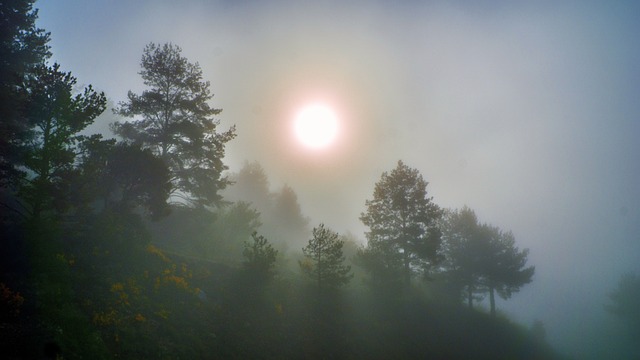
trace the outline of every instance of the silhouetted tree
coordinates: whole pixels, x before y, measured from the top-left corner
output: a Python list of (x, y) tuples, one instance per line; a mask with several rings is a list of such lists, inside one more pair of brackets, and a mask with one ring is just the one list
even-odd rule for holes
[(469, 308), (473, 308), (473, 299), (478, 299), (477, 294), (485, 291), (481, 287), (481, 280), (483, 268), (483, 263), (487, 245), (479, 237), (479, 226), (477, 218), (474, 212), (466, 206), (460, 210), (447, 212), (442, 222), (443, 240), (443, 253), (445, 257), (444, 266), (447, 271), (447, 278), (454, 284), (458, 285), (466, 298)]
[(105, 176), (107, 188), (111, 190), (106, 202), (113, 202), (121, 209), (129, 211), (139, 207), (146, 209), (153, 219), (157, 219), (169, 213), (167, 201), (171, 187), (168, 170), (163, 161), (152, 154), (150, 150), (141, 148), (137, 145), (131, 145), (122, 143), (114, 146), (108, 158)]
[(527, 249), (519, 250), (515, 245), (515, 237), (511, 231), (503, 232), (499, 228), (487, 225), (482, 225), (481, 230), (484, 234), (480, 236), (485, 236), (489, 237), (489, 249), (484, 276), (484, 285), (488, 288), (490, 300), (490, 306), (491, 314), (495, 316), (495, 291), (502, 299), (509, 299), (514, 292), (518, 292), (522, 286), (531, 282), (535, 271), (535, 266), (526, 266), (529, 250)]
[(135, 209), (143, 209), (150, 214), (152, 219), (157, 219), (169, 213), (169, 207), (167, 201), (171, 187), (168, 170), (162, 160), (152, 154), (150, 150), (141, 148), (137, 145), (122, 143), (116, 144), (115, 139), (103, 140), (101, 135), (94, 135), (87, 138), (80, 144), (81, 152), (80, 163), (78, 167), (80, 174), (77, 178), (76, 191), (77, 203), (81, 207), (88, 203), (100, 201), (99, 210), (110, 208), (116, 208), (121, 211), (130, 212)]
[(312, 230), (313, 237), (309, 240), (308, 245), (302, 249), (306, 259), (299, 262), (299, 264), (304, 273), (311, 277), (317, 284), (318, 289), (322, 290), (327, 289), (332, 289), (347, 284), (350, 280), (352, 276), (350, 273), (351, 267), (344, 264), (345, 258), (343, 254), (343, 249), (344, 241), (340, 239), (337, 233), (329, 229), (325, 228), (324, 224), (321, 224)]
[(612, 303), (606, 305), (607, 310), (614, 315), (627, 322), (636, 338), (640, 340), (640, 277), (636, 274), (631, 273), (622, 275), (615, 290), (608, 295)]
[(278, 251), (273, 248), (266, 238), (254, 231), (251, 236), (253, 241), (244, 243), (243, 255), (245, 259), (243, 263), (243, 267), (246, 273), (253, 279), (261, 283), (263, 283), (273, 277), (276, 258), (278, 253)]
[(23, 0), (19, 1), (1, 1), (0, 6), (0, 185), (6, 185), (25, 175), (15, 166), (20, 163), (22, 143), (29, 135), (33, 122), (25, 112), (30, 108), (28, 96), (29, 91), (28, 78), (32, 77), (37, 68), (42, 67), (50, 55), (48, 43), (50, 34), (36, 27), (35, 22), (38, 16), (38, 10), (33, 8), (34, 0)]
[(220, 121), (212, 118), (222, 110), (211, 108), (207, 102), (213, 97), (209, 89), (210, 83), (202, 80), (202, 71), (199, 65), (190, 63), (181, 54), (181, 48), (172, 44), (159, 45), (151, 43), (144, 48), (141, 64), (142, 69), (139, 73), (148, 89), (137, 95), (129, 90), (127, 102), (120, 102), (115, 114), (138, 118), (131, 122), (117, 122), (112, 125), (112, 130), (126, 141), (140, 143), (162, 159), (170, 170), (173, 195), (182, 197), (192, 205), (200, 206), (221, 205), (222, 199), (218, 192), (226, 187), (230, 182), (221, 173), (228, 168), (223, 162), (226, 143), (235, 137), (235, 127), (223, 132), (216, 132)]
[(370, 252), (369, 260), (374, 261), (378, 272), (388, 275), (395, 273), (402, 277), (405, 285), (409, 285), (412, 274), (418, 268), (422, 269), (426, 274), (431, 266), (440, 261), (437, 252), (440, 245), (440, 232), (436, 225), (436, 221), (441, 215), (441, 210), (427, 194), (427, 183), (416, 169), (409, 168), (402, 161), (398, 161), (397, 167), (389, 173), (383, 172), (380, 181), (376, 183), (372, 200), (366, 200), (366, 212), (361, 214), (360, 220), (370, 229), (366, 234), (368, 242), (365, 252)]
[(20, 193), (31, 207), (32, 216), (38, 217), (43, 210), (63, 207), (68, 197), (70, 180), (73, 175), (78, 141), (84, 138), (78, 134), (106, 109), (106, 98), (104, 93), (97, 93), (90, 85), (81, 93), (74, 96), (73, 92), (77, 81), (71, 74), (60, 71), (58, 63), (50, 67), (39, 67), (29, 82), (29, 89), (27, 117), (34, 125), (30, 132), (29, 138), (23, 140), (24, 158), (20, 164), (29, 174), (21, 180)]
[(450, 212), (444, 227), (444, 253), (446, 258), (445, 265), (451, 280), (464, 286), (469, 306), (472, 307), (474, 293), (488, 293), (490, 300), (490, 309), (491, 315), (495, 316), (495, 292), (504, 299), (510, 298), (513, 293), (519, 291), (520, 287), (531, 282), (535, 270), (533, 266), (526, 267), (528, 252), (528, 248), (521, 251), (515, 246), (515, 238), (511, 232), (503, 232), (497, 227), (486, 224), (479, 224), (473, 211), (466, 207), (459, 211)]

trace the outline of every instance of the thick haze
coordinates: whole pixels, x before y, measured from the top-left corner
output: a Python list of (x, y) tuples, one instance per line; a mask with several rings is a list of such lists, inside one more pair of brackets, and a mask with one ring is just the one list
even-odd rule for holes
[[(144, 89), (138, 73), (143, 46), (150, 42), (175, 42), (191, 62), (199, 62), (215, 96), (211, 105), (224, 109), (220, 117), (224, 129), (236, 123), (238, 136), (228, 147), (227, 164), (237, 172), (245, 160), (256, 160), (265, 168), (274, 189), (287, 182), (297, 193), (304, 213), (312, 219), (312, 226), (322, 221), (339, 232), (351, 231), (362, 239), (364, 228), (357, 219), (382, 172), (392, 169), (399, 159), (422, 172), (437, 205), (456, 208), (468, 205), (485, 221), (513, 231), (519, 246), (530, 249), (530, 263), (536, 266), (534, 282), (507, 302), (500, 301), (497, 306), (525, 325), (538, 318), (544, 322), (550, 342), (563, 351), (582, 357), (606, 358), (607, 346), (617, 346), (617, 339), (598, 339), (613, 323), (602, 307), (622, 272), (640, 272), (640, 54), (640, 4), (631, 1), (569, 2), (454, 1), (404, 2), (399, 5), (361, 1), (318, 4), (314, 2), (208, 1), (41, 1), (39, 25), (52, 33), (53, 58), (79, 78), (79, 82), (105, 91), (114, 104), (125, 99), (127, 91)], [(303, 149), (293, 138), (291, 120), (304, 103), (322, 100), (336, 109), (342, 126), (336, 145), (323, 153)], [(115, 116), (106, 114), (95, 129), (105, 129)]]

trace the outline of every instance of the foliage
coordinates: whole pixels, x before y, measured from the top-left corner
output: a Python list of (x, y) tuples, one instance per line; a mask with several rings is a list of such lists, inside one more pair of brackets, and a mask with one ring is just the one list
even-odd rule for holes
[(222, 161), (225, 151), (225, 144), (235, 137), (235, 127), (223, 132), (216, 132), (220, 121), (212, 119), (222, 110), (209, 107), (208, 102), (213, 96), (209, 91), (210, 82), (202, 80), (202, 71), (199, 65), (190, 63), (181, 54), (181, 48), (169, 43), (162, 45), (151, 43), (144, 48), (141, 64), (142, 69), (139, 73), (148, 89), (139, 94), (129, 91), (127, 101), (119, 103), (116, 113), (128, 117), (139, 117), (131, 122), (117, 122), (112, 125), (112, 130), (128, 142), (138, 143), (161, 158), (170, 170), (172, 186), (172, 195), (181, 196), (190, 203), (196, 206), (221, 204), (222, 199), (218, 192), (226, 187), (229, 182), (222, 174), (227, 168)]
[(440, 245), (440, 232), (436, 225), (436, 220), (441, 216), (441, 211), (437, 205), (432, 202), (432, 198), (427, 196), (427, 183), (418, 171), (407, 166), (400, 160), (396, 168), (389, 173), (384, 172), (379, 181), (375, 185), (373, 199), (366, 201), (366, 212), (362, 213), (360, 219), (370, 229), (366, 234), (368, 244), (364, 254), (368, 260), (364, 262), (375, 279), (381, 274), (402, 277), (405, 285), (409, 284), (412, 274), (420, 268), (426, 275), (430, 268), (440, 260), (437, 252)]
[(42, 67), (50, 55), (48, 42), (50, 34), (41, 29), (36, 27), (35, 22), (38, 16), (38, 10), (33, 8), (34, 0), (11, 0), (0, 2), (0, 185), (7, 185), (23, 175), (15, 166), (20, 163), (21, 153), (21, 142), (28, 138), (30, 128), (32, 124), (25, 111), (29, 107), (27, 79), (33, 76), (36, 68)]
[(102, 140), (100, 135), (87, 138), (82, 145), (84, 154), (79, 167), (82, 174), (79, 178), (77, 188), (84, 192), (85, 202), (94, 198), (102, 200), (104, 209), (114, 207), (122, 211), (130, 212), (135, 209), (142, 208), (148, 212), (154, 220), (168, 214), (169, 210), (167, 202), (171, 185), (168, 170), (162, 160), (152, 154), (150, 150), (141, 149), (138, 145), (123, 143), (115, 144), (115, 140)]
[(256, 279), (259, 283), (263, 283), (273, 277), (274, 268), (278, 251), (273, 248), (266, 238), (254, 231), (251, 236), (252, 236), (253, 242), (245, 242), (244, 245), (243, 255), (246, 259), (243, 263), (243, 268), (252, 278)]
[(467, 301), (469, 308), (473, 308), (473, 301), (482, 299), (477, 294), (483, 293), (485, 289), (481, 289), (481, 279), (483, 267), (483, 246), (486, 246), (479, 237), (479, 225), (475, 212), (467, 207), (463, 207), (460, 211), (448, 211), (442, 222), (443, 238), (443, 252), (445, 256), (445, 260), (443, 265), (446, 270), (448, 280), (459, 287)]
[(27, 117), (34, 125), (29, 137), (21, 144), (24, 148), (24, 158), (20, 164), (30, 175), (22, 178), (20, 192), (32, 209), (32, 216), (37, 217), (42, 211), (51, 209), (62, 210), (67, 203), (70, 191), (69, 186), (73, 174), (76, 155), (76, 143), (83, 138), (78, 134), (96, 119), (106, 108), (106, 98), (104, 94), (95, 92), (90, 85), (80, 94), (72, 96), (77, 80), (71, 74), (60, 71), (58, 63), (51, 67), (38, 67), (29, 83), (29, 89)]
[(321, 224), (312, 230), (313, 237), (302, 250), (305, 256), (304, 260), (300, 261), (300, 266), (304, 273), (308, 275), (312, 280), (316, 282), (318, 289), (323, 290), (336, 288), (348, 283), (352, 276), (350, 273), (352, 267), (343, 264), (345, 259), (342, 249), (343, 249), (344, 241), (340, 239), (338, 234), (327, 228)]
[(209, 227), (207, 236), (204, 239), (205, 242), (204, 247), (206, 256), (211, 259), (241, 260), (243, 252), (243, 245), (250, 235), (256, 231), (261, 226), (260, 215), (249, 203), (238, 202), (218, 210), (216, 213), (216, 221)]
[(466, 207), (461, 210), (449, 212), (443, 227), (445, 240), (444, 249), (446, 260), (445, 265), (450, 281), (458, 284), (465, 289), (469, 307), (472, 307), (474, 293), (488, 293), (490, 297), (490, 313), (495, 316), (495, 291), (504, 299), (508, 299), (515, 292), (519, 291), (520, 287), (530, 282), (535, 270), (533, 266), (526, 267), (528, 253), (528, 249), (520, 250), (515, 246), (515, 239), (512, 232), (503, 232), (499, 228), (485, 224), (479, 224), (475, 213)]

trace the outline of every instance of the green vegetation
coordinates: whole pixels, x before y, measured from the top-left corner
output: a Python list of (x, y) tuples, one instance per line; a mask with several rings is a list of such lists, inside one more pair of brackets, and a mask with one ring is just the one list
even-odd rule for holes
[[(2, 218), (0, 328), (4, 355), (12, 358), (100, 359), (357, 358), (536, 359), (557, 357), (544, 341), (540, 324), (533, 332), (496, 315), (492, 302), (491, 315), (464, 307), (458, 299), (452, 300), (439, 286), (448, 280), (471, 295), (480, 290), (506, 297), (531, 280), (534, 267), (525, 267), (528, 252), (516, 249), (513, 234), (479, 224), (467, 209), (468, 225), (454, 216), (442, 219), (442, 210), (427, 196), (426, 183), (418, 171), (398, 162), (397, 169), (383, 174), (361, 219), (369, 229), (366, 246), (358, 249), (353, 235), (342, 236), (321, 224), (308, 233), (308, 220), (302, 213), (294, 190), (286, 185), (270, 194), (267, 179), (259, 164), (249, 164), (235, 177), (239, 186), (254, 190), (245, 200), (221, 195), (230, 181), (223, 175), (225, 144), (235, 136), (235, 129), (217, 134), (216, 110), (206, 103), (212, 97), (198, 65), (187, 62), (178, 46), (149, 44), (143, 51), (141, 76), (150, 89), (137, 96), (131, 92), (116, 112), (138, 119), (112, 125), (123, 141), (78, 135), (105, 109), (105, 96), (89, 87), (74, 95), (76, 79), (56, 65), (46, 67), (48, 35), (34, 27), (35, 14), (29, 1), (0, 3), (1, 24), (14, 24), (21, 31), (9, 33), (11, 41), (1, 43), (10, 74), (3, 73), (2, 112), (1, 157), (3, 176), (2, 205), (7, 211)], [(468, 246), (478, 246), (480, 257), (471, 259)], [(272, 242), (256, 232), (263, 226)], [(288, 245), (301, 243), (312, 237), (303, 249)], [(433, 277), (445, 273), (444, 280)]]

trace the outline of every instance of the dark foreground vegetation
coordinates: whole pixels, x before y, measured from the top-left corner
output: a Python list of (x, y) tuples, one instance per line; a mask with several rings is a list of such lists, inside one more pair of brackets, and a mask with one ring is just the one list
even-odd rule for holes
[(407, 358), (548, 359), (556, 356), (539, 335), (502, 317), (468, 309), (452, 299), (438, 296), (436, 288), (419, 284), (400, 292), (376, 290), (362, 283), (339, 290), (322, 291), (313, 283), (294, 273), (275, 274), (270, 278), (256, 278), (249, 267), (228, 265), (163, 251), (154, 246), (143, 222), (135, 215), (122, 215), (108, 212), (81, 219), (83, 227), (63, 228), (50, 223), (30, 224), (27, 231), (14, 227), (2, 229), (15, 231), (9, 249), (5, 241), (3, 248), (3, 284), (11, 284), (3, 295), (2, 337), (4, 355), (15, 358), (39, 358), (45, 350), (58, 351), (64, 359), (99, 358), (377, 358)]
[[(427, 194), (427, 184), (418, 171), (399, 161), (395, 169), (382, 174), (360, 219), (369, 229), (365, 246), (350, 235), (339, 235), (323, 224), (310, 228), (290, 186), (272, 193), (262, 168), (254, 163), (228, 178), (224, 162), (225, 144), (235, 137), (234, 127), (222, 132), (213, 116), (221, 112), (207, 105), (212, 96), (198, 65), (188, 62), (174, 44), (149, 44), (143, 51), (140, 74), (148, 89), (140, 94), (132, 93), (113, 111), (132, 120), (111, 124), (117, 140), (82, 133), (106, 108), (106, 96), (89, 87), (77, 92), (75, 78), (56, 64), (47, 65), (49, 35), (36, 27), (32, 1), (0, 2), (2, 34), (0, 172), (1, 176), (0, 335), (3, 358), (101, 359), (333, 358), (550, 359), (557, 357), (545, 342), (541, 323), (529, 329), (503, 318), (496, 310), (495, 295), (506, 299), (532, 280), (535, 268), (527, 265), (527, 251), (516, 248), (514, 234), (478, 221), (472, 209), (449, 210), (438, 207)], [(488, 295), (490, 302), (488, 313), (474, 307), (474, 302)]]

